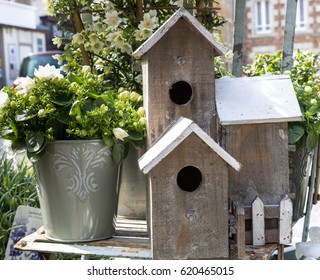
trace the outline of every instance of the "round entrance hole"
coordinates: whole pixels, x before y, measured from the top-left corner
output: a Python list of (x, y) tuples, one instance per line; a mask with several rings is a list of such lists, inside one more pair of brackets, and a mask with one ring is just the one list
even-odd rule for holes
[(173, 102), (178, 105), (184, 105), (188, 103), (192, 98), (193, 95), (192, 88), (189, 83), (188, 83), (184, 81), (179, 81), (175, 83), (170, 87), (169, 92), (170, 97)]
[(190, 192), (195, 191), (200, 185), (202, 180), (202, 176), (201, 172), (197, 167), (191, 166), (186, 166), (179, 171), (177, 177), (177, 183), (180, 188), (185, 191)]

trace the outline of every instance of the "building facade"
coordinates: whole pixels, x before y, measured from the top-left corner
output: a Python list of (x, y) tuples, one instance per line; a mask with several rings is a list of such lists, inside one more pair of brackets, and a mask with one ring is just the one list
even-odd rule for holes
[[(243, 64), (245, 65), (252, 62), (256, 53), (268, 53), (273, 54), (283, 49), (283, 43), (287, 0), (246, 0), (245, 17), (244, 50)], [(294, 53), (299, 49), (303, 51), (311, 51), (316, 53), (320, 51), (320, 1), (314, 0), (298, 0), (297, 4), (294, 46)], [(229, 22), (223, 29), (223, 33), (233, 34), (234, 21), (235, 15), (235, 0), (220, 0), (221, 12)], [(225, 35), (222, 40), (227, 39), (225, 42), (229, 49), (232, 49), (232, 39), (229, 35)]]
[(32, 6), (33, 2), (32, 0), (20, 0), (14, 1), (0, 0), (0, 88), (6, 85), (12, 85), (17, 76), (18, 78), (20, 66), (22, 59), (30, 53), (35, 52), (45, 51), (46, 49), (45, 31), (39, 27), (39, 18), (37, 12), (37, 7)]

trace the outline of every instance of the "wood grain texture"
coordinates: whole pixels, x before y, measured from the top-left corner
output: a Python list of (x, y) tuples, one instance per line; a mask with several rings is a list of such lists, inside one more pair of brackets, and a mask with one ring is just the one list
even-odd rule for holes
[[(214, 62), (213, 47), (195, 30), (184, 20), (180, 19), (176, 23), (161, 39), (158, 43), (151, 48), (142, 58), (143, 80), (144, 106), (146, 111), (147, 125), (147, 136), (148, 148), (156, 141), (172, 122), (183, 116), (192, 120), (196, 123), (209, 135), (215, 140), (217, 139), (216, 133), (217, 129), (215, 102), (214, 71)], [(179, 81), (185, 81), (191, 86), (193, 94), (191, 101), (184, 105), (176, 105), (170, 98), (169, 91), (173, 84)]]
[(279, 228), (279, 242), (282, 244), (290, 244), (292, 239), (292, 224), (293, 208), (292, 201), (286, 196), (280, 203), (280, 207)]
[(232, 200), (236, 200), (243, 201), (245, 206), (250, 206), (258, 195), (265, 205), (278, 205), (282, 199), (289, 191), (289, 179), (288, 152), (287, 123), (278, 123), (274, 124), (259, 124), (224, 126), (224, 133), (222, 141), (225, 145), (226, 151), (236, 158), (242, 165), (240, 172), (235, 172), (229, 168), (229, 193)]
[(264, 205), (260, 198), (258, 196), (254, 201), (252, 205), (252, 229), (253, 241), (253, 245), (264, 245), (265, 243), (265, 222), (264, 209)]
[[(192, 134), (180, 144), (180, 145), (150, 172), (151, 184), (152, 212), (152, 229), (151, 233), (153, 256), (154, 259), (203, 259), (228, 258), (229, 254), (228, 245), (228, 180), (226, 163), (217, 155), (200, 139), (196, 135)], [(181, 190), (177, 184), (177, 174), (184, 167), (189, 165), (197, 167), (201, 171), (202, 177), (201, 185), (194, 192), (188, 192)]]

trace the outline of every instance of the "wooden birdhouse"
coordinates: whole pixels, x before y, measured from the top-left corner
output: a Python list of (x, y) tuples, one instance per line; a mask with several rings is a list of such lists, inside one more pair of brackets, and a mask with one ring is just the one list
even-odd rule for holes
[(223, 45), (216, 40), (209, 31), (204, 28), (187, 10), (181, 8), (172, 16), (143, 44), (132, 54), (136, 58), (141, 58), (143, 77), (143, 89), (147, 122), (147, 136), (148, 146), (155, 142), (158, 138), (172, 122), (177, 120), (182, 116), (189, 118), (196, 122), (205, 132), (215, 139), (217, 131), (215, 101), (214, 74), (214, 56), (224, 54), (226, 50)]
[[(229, 171), (229, 193), (230, 199), (242, 203), (247, 212), (246, 219), (251, 219), (253, 215), (250, 211), (253, 203), (263, 204), (265, 209), (261, 210), (263, 217), (266, 212), (265, 231), (259, 240), (252, 240), (254, 223), (247, 223), (246, 230), (246, 244), (260, 244), (276, 242), (284, 244), (290, 243), (292, 236), (279, 237), (279, 223), (281, 216), (279, 209), (280, 202), (289, 194), (288, 130), (288, 122), (301, 121), (301, 112), (290, 77), (283, 75), (270, 76), (239, 78), (224, 78), (216, 80), (216, 97), (217, 111), (221, 128), (221, 145), (231, 154), (241, 162), (242, 167), (240, 172)], [(291, 228), (287, 226), (290, 233)]]
[(240, 164), (224, 150), (194, 122), (186, 118), (181, 118), (171, 125), (166, 132), (139, 160), (140, 169), (146, 174), (150, 172), (151, 186), (151, 241), (154, 259), (225, 259), (229, 258), (228, 221), (228, 173), (227, 164), (236, 170), (240, 170)]

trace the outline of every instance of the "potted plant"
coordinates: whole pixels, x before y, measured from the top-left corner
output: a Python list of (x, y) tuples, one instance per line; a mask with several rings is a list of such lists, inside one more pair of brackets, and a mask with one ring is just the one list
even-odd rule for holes
[(37, 179), (40, 203), (43, 213), (44, 224), (48, 238), (63, 241), (85, 241), (110, 237), (114, 232), (114, 216), (116, 215), (120, 166), (129, 144), (138, 145), (144, 144), (145, 134), (145, 125), (144, 110), (141, 106), (142, 96), (136, 92), (130, 92), (121, 88), (116, 90), (106, 84), (103, 75), (94, 74), (88, 66), (80, 66), (75, 70), (62, 75), (61, 71), (53, 66), (47, 65), (36, 70), (34, 78), (21, 78), (18, 82), (16, 87), (4, 87), (0, 94), (0, 133), (3, 138), (11, 141), (12, 150), (26, 150), (28, 157), (33, 163)]
[[(217, 10), (210, 8), (215, 1), (173, 1), (169, 0), (155, 1), (151, 0), (143, 1), (139, 0), (131, 1), (93, 1), (61, 0), (57, 1), (47, 0), (47, 15), (57, 18), (57, 26), (60, 34), (52, 40), (57, 47), (65, 49), (62, 57), (56, 56), (61, 60), (67, 61), (67, 67), (72, 70), (74, 61), (78, 61), (84, 65), (89, 65), (93, 70), (103, 74), (105, 83), (109, 86), (116, 88), (123, 88), (127, 90), (142, 93), (142, 79), (140, 63), (132, 58), (131, 53), (151, 36), (156, 29), (161, 25), (178, 9), (182, 2), (187, 6), (191, 6), (190, 11), (197, 11), (197, 17), (206, 28), (214, 32), (225, 22), (224, 18), (218, 14)], [(131, 148), (122, 168), (119, 207), (119, 215), (129, 218), (146, 219), (146, 198), (147, 180), (138, 167), (138, 158), (144, 153), (144, 149), (135, 149)]]
[[(303, 52), (298, 50), (293, 59), (292, 71), (286, 71), (284, 74), (290, 75), (303, 116), (303, 121), (299, 122), (289, 123), (288, 138), (290, 144), (295, 146), (297, 150), (289, 152), (289, 162), (291, 171), (290, 176), (290, 186), (291, 192), (295, 193), (293, 220), (295, 222), (303, 216), (306, 198), (309, 175), (307, 168), (310, 154), (317, 145), (320, 132), (320, 76), (319, 72), (320, 58), (319, 54), (315, 54), (311, 52)], [(280, 51), (275, 54), (257, 54), (253, 63), (244, 67), (244, 74), (248, 76), (253, 76), (273, 74), (281, 74), (282, 51)]]

